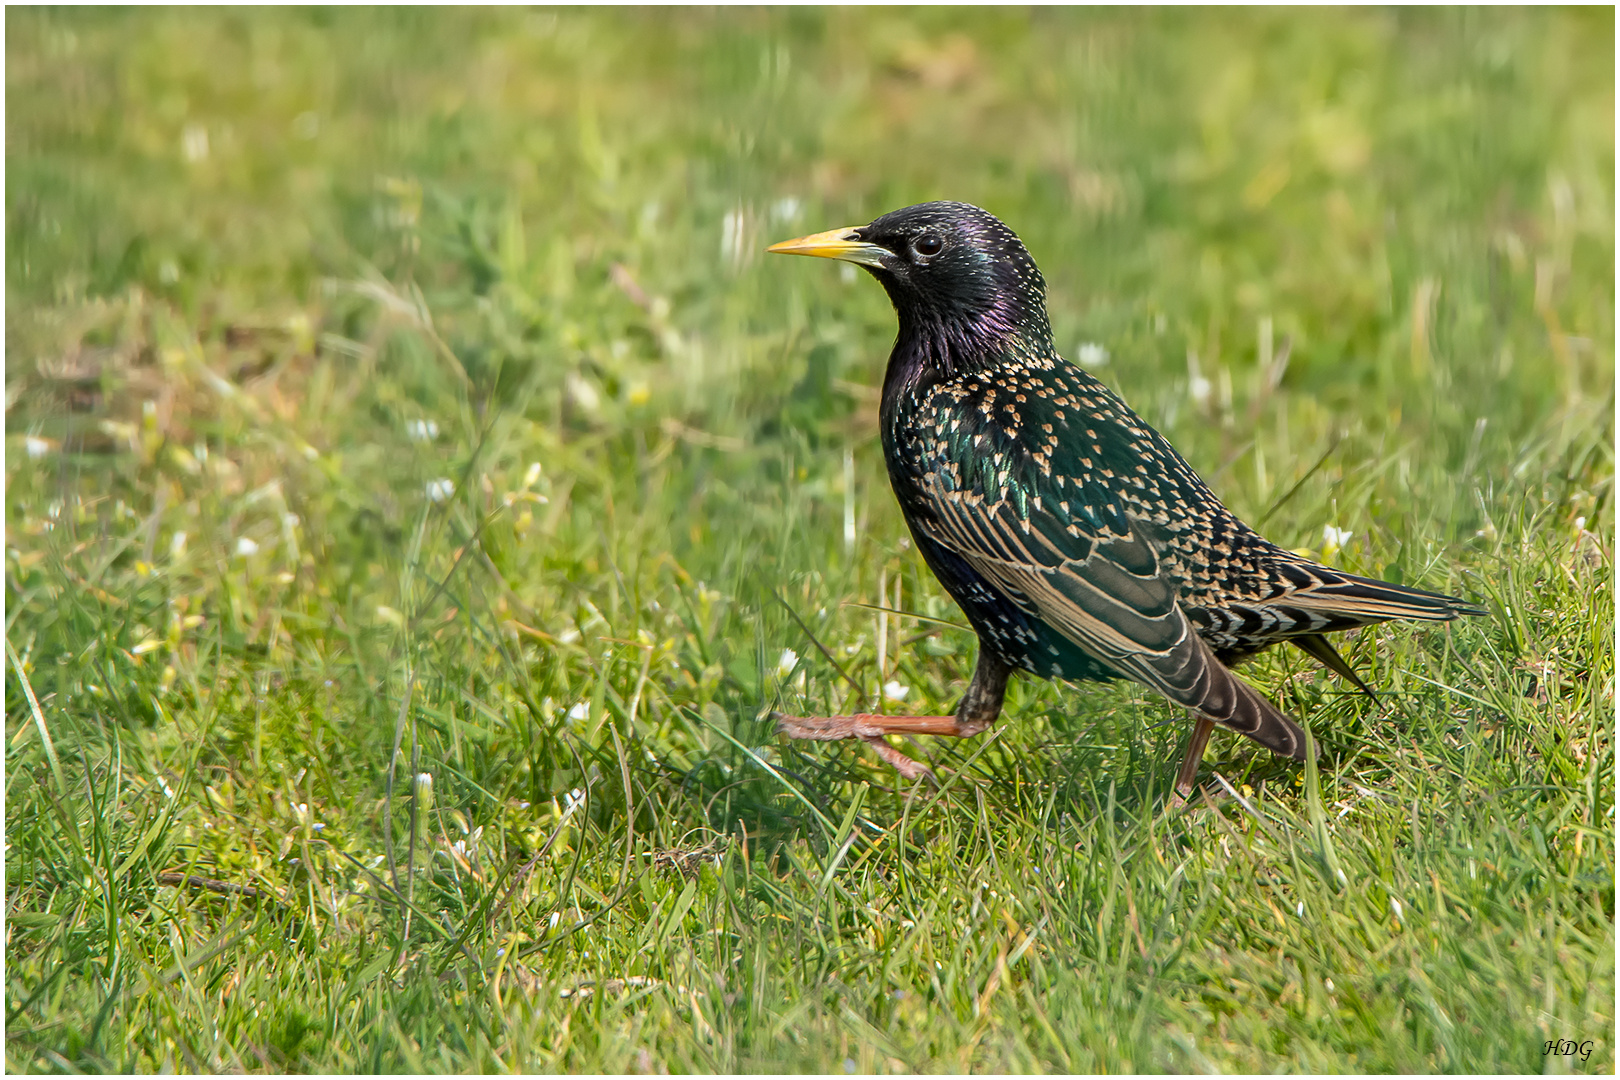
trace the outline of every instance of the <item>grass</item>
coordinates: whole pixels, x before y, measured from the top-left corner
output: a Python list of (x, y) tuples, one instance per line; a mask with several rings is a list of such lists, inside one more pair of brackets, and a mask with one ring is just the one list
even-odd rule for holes
[[(268, 11), (11, 9), (7, 13), (6, 1065), (9, 1070), (590, 1071), (1610, 1071), (1614, 1070), (1613, 16), (1611, 11)], [(1305, 771), (1219, 734), (1204, 765), (1218, 797), (1182, 813), (1164, 804), (1186, 721), (1145, 691), (1018, 681), (993, 735), (917, 749), (954, 772), (941, 788), (908, 788), (853, 746), (779, 743), (763, 713), (857, 707), (892, 682), (923, 712), (951, 709), (975, 654), (959, 614), (908, 547), (875, 444), (875, 395), (894, 324), (880, 289), (803, 260), (762, 260), (763, 244), (937, 196), (987, 205), (1022, 233), (1048, 278), (1060, 347), (1109, 357), (1095, 369), (1180, 447), (1238, 513), (1277, 540), (1358, 571), (1475, 598), (1491, 615), (1446, 627), (1378, 627), (1341, 645), (1385, 697), (1377, 707), (1289, 655), (1262, 657), (1245, 674), (1308, 723), (1328, 757)], [(1585, 1057), (1544, 1053), (1548, 1039), (1588, 1043)]]

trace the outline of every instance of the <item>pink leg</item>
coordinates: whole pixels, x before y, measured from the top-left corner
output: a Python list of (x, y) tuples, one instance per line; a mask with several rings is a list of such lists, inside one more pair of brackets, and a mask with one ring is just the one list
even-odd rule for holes
[(989, 726), (990, 721), (963, 721), (954, 716), (889, 716), (862, 713), (846, 716), (818, 717), (800, 717), (775, 714), (778, 732), (790, 738), (823, 741), (859, 738), (871, 745), (882, 758), (909, 780), (925, 774), (932, 776), (932, 770), (892, 747), (883, 737), (888, 734), (924, 734), (942, 736), (968, 737), (980, 733)]
[(778, 733), (790, 738), (824, 741), (859, 738), (871, 745), (882, 758), (909, 780), (926, 774), (932, 777), (932, 771), (888, 744), (884, 736), (894, 734), (969, 737), (987, 730), (999, 715), (1010, 669), (991, 653), (981, 649), (974, 677), (954, 716), (888, 716), (866, 713), (826, 717), (800, 717), (775, 714)]

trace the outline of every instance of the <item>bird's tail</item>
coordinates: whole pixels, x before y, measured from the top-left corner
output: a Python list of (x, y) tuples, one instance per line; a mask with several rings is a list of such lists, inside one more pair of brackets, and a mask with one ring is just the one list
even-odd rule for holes
[[(1267, 611), (1296, 627), (1292, 633), (1280, 634), (1367, 692), (1373, 693), (1322, 635), (1327, 632), (1395, 619), (1446, 621), (1465, 615), (1484, 615), (1484, 610), (1454, 597), (1347, 574), (1303, 561), (1280, 568), (1295, 587)], [(1297, 723), (1242, 680), (1238, 679), (1195, 633), (1181, 644), (1134, 674), (1200, 716), (1246, 736), (1278, 754), (1303, 761), (1306, 754), (1304, 732)]]
[(1390, 620), (1446, 621), (1462, 616), (1483, 616), (1487, 610), (1455, 597), (1374, 579), (1360, 577), (1313, 564), (1305, 563), (1288, 566), (1282, 571), (1294, 586), (1280, 604), (1304, 610), (1319, 620), (1325, 618), (1328, 624), (1314, 629), (1321, 633)]
[(1376, 704), (1379, 700), (1377, 694), (1372, 689), (1349, 664), (1326, 637), (1319, 634), (1292, 637), (1288, 640), (1299, 649), (1320, 662), (1325, 667), (1351, 682)]

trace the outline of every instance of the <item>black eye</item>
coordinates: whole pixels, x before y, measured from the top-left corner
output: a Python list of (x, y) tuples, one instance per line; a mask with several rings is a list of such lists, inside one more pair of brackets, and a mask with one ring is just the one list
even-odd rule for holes
[(944, 245), (941, 238), (933, 234), (924, 234), (916, 239), (913, 243), (913, 250), (920, 256), (929, 257), (939, 254)]

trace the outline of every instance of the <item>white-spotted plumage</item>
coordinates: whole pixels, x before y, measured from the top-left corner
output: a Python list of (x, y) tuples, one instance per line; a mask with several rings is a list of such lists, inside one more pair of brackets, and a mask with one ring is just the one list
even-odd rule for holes
[(1063, 358), (1053, 347), (1041, 274), (1016, 234), (988, 213), (963, 203), (928, 203), (894, 212), (850, 233), (864, 264), (885, 287), (898, 313), (899, 332), (885, 379), (880, 423), (891, 482), (923, 557), (962, 607), (996, 662), (983, 658), (958, 716), (994, 719), (1008, 668), (1061, 679), (1132, 677), (1206, 718), (1237, 730), (1278, 752), (1299, 758), (1305, 748), (1299, 727), (1227, 670), (1227, 664), (1287, 639), (1343, 674), (1356, 678), (1320, 634), (1389, 619), (1446, 620), (1480, 611), (1455, 598), (1349, 575), (1295, 555), (1262, 538), (1231, 514), (1168, 442), (1107, 387)]

